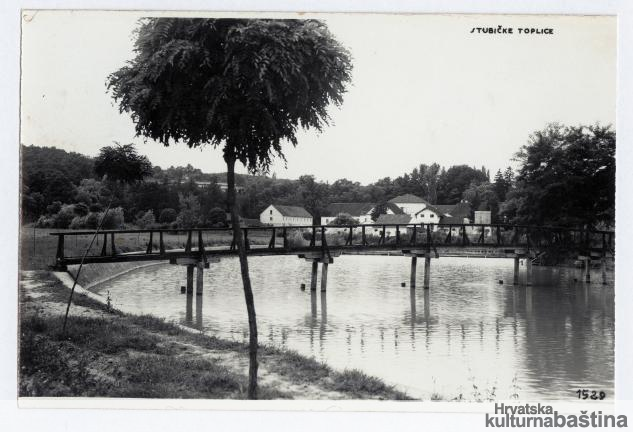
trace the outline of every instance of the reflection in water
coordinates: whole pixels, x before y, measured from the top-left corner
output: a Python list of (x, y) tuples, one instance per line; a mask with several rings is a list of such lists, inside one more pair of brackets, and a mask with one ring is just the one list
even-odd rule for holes
[(195, 319), (196, 325), (194, 326), (198, 329), (202, 330), (203, 328), (203, 295), (196, 295), (196, 306)]
[(321, 292), (321, 327), (325, 327), (325, 324), (327, 324), (327, 293), (325, 292)]
[(193, 296), (188, 294), (186, 296), (185, 294), (186, 300), (186, 307), (184, 324), (187, 325), (191, 325), (192, 323), (192, 316)]
[[(296, 350), (338, 368), (357, 368), (401, 386), (414, 396), (428, 398), (433, 391), (451, 399), (461, 393), (465, 398), (474, 397), (467, 392), (475, 385), (482, 391), (496, 386), (498, 399), (505, 399), (518, 390), (520, 398), (570, 398), (577, 387), (613, 389), (614, 333), (614, 285), (585, 284), (572, 269), (533, 268), (533, 286), (512, 286), (513, 260), (442, 258), (434, 261), (430, 289), (402, 289), (400, 282), (408, 279), (409, 261), (404, 257), (342, 256), (329, 268), (328, 293), (302, 291), (297, 287), (309, 277), (304, 260), (288, 257), (252, 257), (250, 263), (260, 334), (266, 335), (266, 343)], [(178, 288), (186, 275), (183, 267), (168, 265), (142, 269), (101, 285), (99, 291), (109, 290), (115, 306), (133, 312), (150, 313), (179, 321), (220, 337), (248, 341), (248, 326), (237, 260), (224, 259), (205, 275), (204, 296), (196, 296), (195, 318), (193, 311), (193, 296), (180, 295)], [(598, 274), (593, 280), (602, 282)]]

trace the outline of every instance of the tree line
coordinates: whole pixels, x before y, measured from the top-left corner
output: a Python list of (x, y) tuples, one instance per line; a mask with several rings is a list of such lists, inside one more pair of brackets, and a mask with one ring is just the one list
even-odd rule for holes
[[(381, 204), (398, 195), (413, 193), (434, 204), (455, 204), (463, 200), (470, 202), (472, 210), (490, 210), (494, 222), (580, 226), (610, 227), (614, 225), (615, 194), (615, 134), (610, 127), (594, 126), (566, 127), (554, 124), (534, 134), (515, 156), (520, 168), (516, 172), (510, 167), (491, 176), (488, 168), (457, 165), (446, 168), (436, 163), (420, 164), (409, 172), (395, 178), (386, 177), (367, 185), (344, 178), (331, 183), (320, 181), (312, 175), (303, 175), (298, 180), (279, 179), (274, 175), (237, 175), (236, 183), (244, 189), (236, 198), (240, 216), (258, 220), (260, 212), (272, 203), (303, 206), (318, 219), (332, 202), (369, 202)], [(112, 197), (114, 210), (108, 225), (121, 227), (127, 224), (143, 228), (162, 227), (224, 226), (226, 222), (226, 192), (218, 185), (224, 182), (226, 173), (205, 173), (191, 166), (162, 168), (158, 166), (151, 167), (151, 175), (146, 181), (117, 188), (103, 182), (95, 168), (94, 158), (52, 147), (22, 146), (22, 220), (27, 223), (39, 221), (41, 226), (60, 228), (92, 228), (107, 201)], [(196, 182), (208, 182), (201, 188)]]

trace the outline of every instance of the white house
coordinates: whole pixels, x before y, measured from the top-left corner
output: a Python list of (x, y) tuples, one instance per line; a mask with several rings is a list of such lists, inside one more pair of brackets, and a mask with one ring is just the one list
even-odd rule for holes
[(302, 207), (296, 206), (290, 206), (271, 204), (265, 210), (260, 213), (260, 222), (265, 225), (298, 226), (313, 225), (313, 218), (311, 214)]
[(491, 222), (491, 211), (487, 210), (488, 211), (475, 211), (474, 214), (474, 223), (477, 224), (490, 224)]
[(439, 224), (443, 215), (441, 211), (433, 206), (427, 205), (425, 208), (415, 213), (411, 219), (411, 223), (415, 223), (417, 224), (421, 223), (428, 224)]
[(375, 203), (332, 203), (327, 208), (321, 217), (321, 225), (327, 225), (333, 221), (339, 214), (343, 213), (348, 214), (359, 222), (359, 224), (372, 224), (373, 222), (371, 215), (376, 205)]
[(403, 213), (410, 215), (414, 215), (422, 210), (430, 204), (427, 201), (421, 198), (411, 194), (404, 194), (406, 195), (401, 195), (389, 200), (389, 203), (394, 204), (401, 209)]

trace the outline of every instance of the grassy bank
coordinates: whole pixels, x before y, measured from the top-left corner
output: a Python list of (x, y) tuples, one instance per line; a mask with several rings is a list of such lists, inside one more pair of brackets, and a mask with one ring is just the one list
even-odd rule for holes
[[(69, 290), (49, 272), (23, 272), (20, 287), (20, 325), (19, 396), (64, 396), (238, 399), (246, 398), (248, 359), (247, 345), (201, 334), (191, 333), (176, 325), (151, 316), (133, 316), (110, 311), (104, 305), (81, 295), (75, 297), (66, 333), (62, 333), (62, 318)], [(262, 346), (260, 352), (260, 399), (409, 399), (406, 395), (378, 379), (356, 370), (336, 371), (324, 364), (291, 351)]]

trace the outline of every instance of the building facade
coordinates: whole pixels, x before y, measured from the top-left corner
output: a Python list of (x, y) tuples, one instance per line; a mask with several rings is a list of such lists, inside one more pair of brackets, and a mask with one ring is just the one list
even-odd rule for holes
[(406, 195), (401, 195), (389, 200), (389, 203), (394, 205), (401, 209), (404, 214), (414, 215), (422, 210), (430, 204), (427, 201), (417, 196), (410, 194), (404, 194)]
[(294, 226), (305, 226), (313, 224), (313, 218), (311, 214), (302, 207), (296, 206), (289, 206), (270, 204), (265, 210), (260, 213), (260, 222), (265, 225)]
[(331, 203), (321, 217), (321, 225), (329, 225), (339, 214), (348, 214), (352, 217), (357, 220), (359, 224), (373, 224), (372, 213), (376, 205), (375, 203)]

